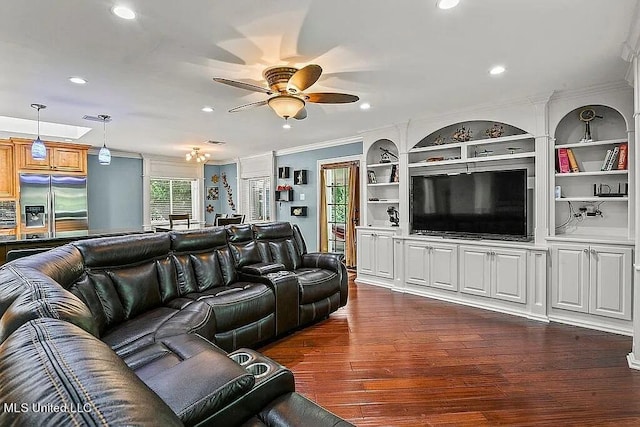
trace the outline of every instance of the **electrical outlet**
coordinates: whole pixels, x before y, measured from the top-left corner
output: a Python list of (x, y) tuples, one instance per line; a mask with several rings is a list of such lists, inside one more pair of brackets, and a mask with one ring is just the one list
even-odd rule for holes
[(305, 199), (305, 195), (306, 194), (302, 193), (300, 195), (300, 201), (304, 201)]

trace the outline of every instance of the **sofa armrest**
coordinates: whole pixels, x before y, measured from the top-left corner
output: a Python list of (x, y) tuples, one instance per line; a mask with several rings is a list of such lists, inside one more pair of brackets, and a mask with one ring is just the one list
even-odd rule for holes
[(258, 263), (244, 266), (240, 268), (240, 272), (243, 273), (256, 276), (264, 276), (268, 274), (285, 270), (285, 266), (280, 263)]
[(240, 273), (240, 279), (244, 281), (262, 283), (270, 287), (275, 292), (276, 313), (276, 335), (280, 335), (296, 328), (299, 324), (299, 314), (300, 296), (299, 283), (297, 277), (294, 273), (286, 271), (280, 271), (267, 274), (263, 276)]
[(255, 377), (235, 362), (215, 349), (209, 351), (203, 351), (144, 380), (147, 385), (164, 400), (171, 409), (175, 412), (185, 425), (193, 425), (209, 419), (220, 410), (250, 391), (255, 382)]
[(334, 253), (324, 253), (316, 252), (302, 255), (302, 264), (303, 268), (321, 268), (336, 272), (340, 278), (340, 307), (345, 306), (348, 298), (348, 279), (346, 267), (343, 262), (344, 258), (344, 254)]

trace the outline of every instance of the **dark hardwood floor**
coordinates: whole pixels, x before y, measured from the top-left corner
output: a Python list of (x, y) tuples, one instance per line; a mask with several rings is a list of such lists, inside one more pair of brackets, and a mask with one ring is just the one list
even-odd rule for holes
[(516, 317), (399, 293), (367, 285), (355, 285), (351, 280), (349, 303), (328, 319), (261, 348), (262, 352), (291, 369), (295, 374), (297, 391), (358, 426), (497, 425), (544, 425), (563, 426), (640, 425), (640, 372), (627, 368), (626, 356), (631, 350), (632, 338), (554, 323), (546, 324)]

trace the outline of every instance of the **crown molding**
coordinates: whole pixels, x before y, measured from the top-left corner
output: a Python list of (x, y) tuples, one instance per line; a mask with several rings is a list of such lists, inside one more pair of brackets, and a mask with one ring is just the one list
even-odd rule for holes
[(618, 80), (616, 81), (594, 85), (583, 88), (566, 90), (554, 91), (550, 99), (551, 100), (564, 99), (568, 99), (598, 94), (605, 92), (616, 91), (627, 91), (631, 88), (626, 80)]
[(634, 57), (640, 56), (640, 2), (636, 3), (636, 4), (630, 29), (626, 39), (623, 43), (621, 51), (621, 57), (628, 62), (632, 62)]
[(310, 151), (344, 145), (353, 143), (362, 142), (363, 140), (362, 136), (351, 136), (343, 138), (320, 142), (301, 146), (284, 149), (275, 151), (275, 156), (280, 156)]

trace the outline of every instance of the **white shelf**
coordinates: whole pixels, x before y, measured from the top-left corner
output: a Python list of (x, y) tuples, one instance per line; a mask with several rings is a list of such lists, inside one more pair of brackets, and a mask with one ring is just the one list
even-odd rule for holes
[(628, 174), (628, 170), (611, 170), (609, 171), (591, 171), (579, 172), (561, 173), (557, 173), (554, 175), (558, 178), (570, 177), (591, 176), (619, 175), (624, 175)]
[(554, 148), (556, 149), (563, 148), (586, 148), (591, 146), (608, 145), (612, 145), (626, 143), (629, 141), (626, 139), (615, 139), (613, 140), (594, 141), (590, 142), (582, 142), (563, 144), (556, 145)]
[(501, 160), (505, 160), (527, 158), (531, 158), (535, 157), (535, 152), (525, 152), (523, 153), (517, 153), (511, 154), (497, 155), (477, 157), (472, 157), (467, 159), (467, 162), (480, 162)]
[(628, 196), (618, 197), (605, 197), (589, 196), (584, 197), (564, 197), (555, 199), (556, 202), (581, 202), (579, 201), (588, 202), (606, 202), (610, 201), (619, 202), (628, 202)]
[(410, 168), (429, 167), (430, 167), (446, 165), (459, 164), (463, 164), (467, 162), (460, 159), (455, 159), (453, 160), (431, 161), (432, 162), (422, 161), (424, 162), (411, 163), (407, 166)]
[(390, 183), (381, 183), (367, 184), (368, 187), (374, 187), (391, 186), (398, 186), (399, 184), (399, 182), (392, 182)]
[(464, 146), (471, 146), (487, 144), (491, 144), (514, 141), (529, 139), (534, 139), (533, 135), (529, 134), (520, 134), (518, 135), (514, 135), (496, 138), (487, 138), (479, 140), (473, 140), (464, 142), (448, 143), (438, 145), (415, 148), (409, 151), (410, 154), (415, 153), (444, 150), (447, 149), (460, 148)]
[(399, 204), (399, 200), (397, 199), (390, 199), (386, 200), (370, 201), (367, 201), (367, 203), (372, 204)]
[(522, 140), (527, 139), (534, 139), (533, 135), (529, 134), (521, 134), (517, 135), (506, 136), (497, 138), (488, 138), (480, 140), (473, 140), (465, 143), (470, 146), (477, 145), (490, 144), (506, 142)]
[(438, 151), (448, 149), (458, 148), (462, 147), (463, 144), (467, 144), (468, 143), (463, 143), (457, 142), (459, 143), (450, 143), (438, 145), (424, 147), (414, 148), (409, 151), (410, 154), (424, 152), (434, 151)]
[(380, 163), (374, 164), (369, 164), (365, 166), (368, 168), (373, 168), (386, 167), (395, 165), (399, 165), (399, 162), (395, 161), (397, 162)]
[(525, 153), (516, 153), (512, 154), (496, 155), (477, 157), (470, 157), (466, 159), (459, 159), (425, 162), (410, 163), (408, 166), (410, 168), (431, 167), (460, 164), (481, 162), (510, 160), (515, 159), (532, 158), (536, 157), (534, 152), (527, 152)]

